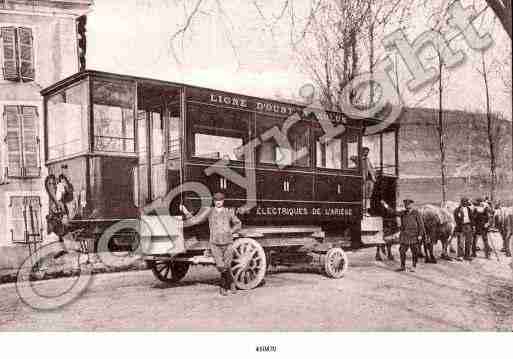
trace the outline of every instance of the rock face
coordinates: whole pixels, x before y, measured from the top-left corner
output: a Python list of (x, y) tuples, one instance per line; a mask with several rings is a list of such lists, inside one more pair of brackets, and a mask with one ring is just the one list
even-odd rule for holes
[[(436, 109), (416, 108), (406, 108), (400, 119), (399, 152), (400, 168), (399, 195), (400, 199), (409, 197), (416, 198), (418, 203), (437, 203), (441, 202), (440, 155), (438, 134), (436, 128), (438, 120), (438, 113)], [(448, 199), (457, 202), (462, 195), (472, 197), (488, 195), (490, 188), (490, 167), (486, 117), (482, 114), (459, 111), (444, 111), (444, 117), (446, 152), (447, 186)], [(495, 117), (493, 125), (493, 131), (496, 144), (497, 171), (498, 177), (497, 196), (504, 204), (513, 201), (513, 194), (509, 190), (511, 186), (511, 122)]]

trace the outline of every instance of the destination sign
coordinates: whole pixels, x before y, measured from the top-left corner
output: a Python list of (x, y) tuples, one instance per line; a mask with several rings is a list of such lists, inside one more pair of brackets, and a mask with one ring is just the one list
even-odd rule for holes
[(273, 114), (287, 117), (297, 113), (303, 116), (310, 116), (317, 118), (322, 115), (326, 116), (335, 125), (341, 124), (356, 125), (356, 121), (349, 119), (340, 112), (326, 111), (322, 109), (309, 108), (305, 106), (293, 104), (289, 104), (277, 101), (273, 101), (240, 95), (204, 89), (191, 88), (187, 92), (187, 101), (192, 101), (204, 103), (230, 108), (253, 111), (258, 113)]

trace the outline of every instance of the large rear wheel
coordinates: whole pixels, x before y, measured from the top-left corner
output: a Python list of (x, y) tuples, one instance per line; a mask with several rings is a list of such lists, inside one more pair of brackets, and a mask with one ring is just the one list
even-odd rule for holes
[(165, 283), (175, 283), (181, 280), (186, 274), (189, 268), (190, 263), (186, 262), (177, 262), (170, 260), (150, 260), (146, 263), (156, 278)]
[(253, 239), (249, 238), (241, 238), (234, 241), (232, 248), (233, 256), (231, 270), (235, 285), (240, 289), (246, 290), (256, 288), (261, 282), (265, 275), (267, 266), (266, 255), (261, 245)]

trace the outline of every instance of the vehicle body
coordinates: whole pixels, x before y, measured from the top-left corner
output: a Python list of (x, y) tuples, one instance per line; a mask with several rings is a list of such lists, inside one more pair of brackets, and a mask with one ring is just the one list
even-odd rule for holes
[[(362, 244), (362, 212), (363, 182), (360, 160), (363, 143), (367, 142), (373, 150), (374, 162), (379, 174), (375, 202), (384, 199), (394, 207), (397, 175), (397, 125), (373, 136), (365, 136), (366, 126), (374, 124), (374, 120), (351, 119), (340, 113), (320, 110), (298, 105), (175, 83), (88, 70), (76, 74), (43, 90), (45, 114), (45, 144), (46, 164), (51, 175), (64, 174), (73, 186), (74, 196), (70, 218), (71, 228), (82, 228), (81, 236), (98, 241), (107, 228), (121, 221), (146, 221), (152, 229), (142, 239), (157, 246), (145, 248), (146, 259), (158, 278), (165, 281), (174, 281), (184, 276), (190, 263), (214, 263), (204, 252), (208, 247), (208, 224), (184, 228), (178, 206), (184, 204), (195, 213), (210, 197), (190, 191), (177, 191), (178, 186), (198, 182), (213, 193), (221, 190), (226, 196), (225, 206), (234, 210), (245, 226), (234, 247), (244, 248), (258, 257), (257, 261), (246, 258), (245, 268), (251, 265), (258, 267), (253, 281), (237, 280), (239, 288), (252, 288), (259, 284), (268, 263), (289, 264), (304, 260), (319, 264), (331, 276), (340, 277), (348, 266), (342, 244), (357, 247)], [(108, 246), (111, 250), (132, 246), (137, 236), (132, 229), (116, 232)], [(344, 131), (324, 142), (326, 120), (333, 126), (344, 126)], [(152, 218), (157, 212), (165, 214), (169, 226), (160, 227)], [(384, 148), (384, 137), (393, 156), (392, 164), (383, 162), (389, 156)]]

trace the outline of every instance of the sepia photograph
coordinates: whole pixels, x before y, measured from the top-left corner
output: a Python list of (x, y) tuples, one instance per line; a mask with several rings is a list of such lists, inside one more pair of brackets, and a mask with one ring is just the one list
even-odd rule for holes
[[(361, 347), (370, 341), (363, 333), (374, 333), (386, 347), (387, 335), (421, 332), (416, 352), (425, 340), (437, 341), (427, 333), (481, 332), (509, 334), (513, 331), (513, 243), (512, 0), (0, 0), (0, 347), (14, 334), (52, 332), (124, 332), (126, 344), (149, 331), (164, 342), (163, 333), (227, 333), (234, 342), (240, 333), (339, 333), (343, 341), (352, 342), (342, 333), (361, 333)], [(315, 346), (300, 335), (293, 344), (291, 338), (249, 339), (238, 354), (274, 355), (288, 347)], [(340, 353), (335, 338), (325, 348), (324, 356)]]

